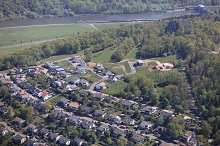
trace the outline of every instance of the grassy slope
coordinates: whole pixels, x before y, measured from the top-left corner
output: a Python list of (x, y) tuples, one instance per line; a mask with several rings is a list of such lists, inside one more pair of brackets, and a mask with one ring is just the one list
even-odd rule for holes
[(123, 81), (119, 80), (119, 81), (111, 83), (107, 82), (107, 86), (108, 88), (102, 91), (105, 92), (103, 93), (110, 94), (111, 95), (116, 94), (120, 92), (124, 92), (122, 91), (127, 87), (127, 83), (126, 83)]
[(59, 95), (49, 100), (52, 104), (55, 104), (59, 102), (62, 97), (63, 99), (63, 96)]
[(93, 61), (98, 63), (99, 62), (103, 62), (112, 60), (111, 59), (111, 57), (116, 50), (117, 52), (117, 49), (107, 48), (109, 49), (106, 49), (100, 52), (94, 54), (93, 57)]

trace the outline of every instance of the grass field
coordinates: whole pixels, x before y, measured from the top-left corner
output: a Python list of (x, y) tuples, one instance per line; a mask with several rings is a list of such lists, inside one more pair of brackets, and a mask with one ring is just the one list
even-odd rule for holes
[(112, 95), (119, 93), (125, 91), (123, 90), (127, 87), (127, 83), (126, 83), (123, 81), (119, 80), (119, 81), (111, 83), (107, 82), (107, 86), (108, 88), (102, 91), (104, 92), (104, 93)]
[(138, 49), (137, 48), (133, 48), (126, 56), (125, 59), (136, 59), (136, 54), (138, 51)]
[(111, 48), (107, 48), (109, 49), (106, 49), (100, 52), (94, 54), (93, 57), (93, 61), (95, 62), (99, 62), (110, 61), (111, 59), (111, 57), (116, 50), (117, 52), (117, 49), (113, 48), (115, 49)]
[(73, 65), (67, 60), (63, 60), (63, 61), (58, 62), (58, 65), (62, 67), (62, 68), (73, 69)]
[(71, 55), (57, 55), (59, 56), (54, 56), (44, 59), (40, 60), (38, 63), (38, 64), (42, 64), (46, 62), (55, 61), (66, 58), (71, 57)]
[(125, 62), (119, 63), (125, 67), (126, 73), (130, 73), (131, 71), (131, 69), (127, 61)]
[(178, 62), (178, 58), (177, 60), (176, 55), (172, 55), (172, 56), (163, 57), (151, 58), (149, 59), (153, 59), (159, 61), (163, 63), (168, 62), (174, 62), (176, 65)]
[(123, 74), (125, 73), (120, 65), (121, 64), (115, 63), (103, 63), (104, 66), (112, 72), (113, 72), (118, 75)]
[[(69, 24), (58, 24), (40, 25), (22, 26), (16, 27), (12, 27), (0, 28), (0, 46), (6, 46), (19, 44), (23, 43), (27, 43), (42, 40), (47, 40), (59, 38), (68, 37), (75, 35), (79, 32), (79, 34), (85, 33), (86, 32), (90, 32), (95, 30), (91, 25), (87, 24), (80, 24), (73, 23)], [(95, 24), (94, 27), (100, 30), (107, 29), (113, 27), (115, 27), (121, 25), (121, 23), (111, 23), (107, 24)]]
[(63, 96), (59, 95), (49, 100), (52, 104), (55, 104), (59, 102), (62, 97), (63, 99)]
[(86, 74), (82, 74), (76, 75), (87, 80), (93, 83), (94, 82), (95, 82), (101, 79), (100, 77), (92, 73), (88, 73)]

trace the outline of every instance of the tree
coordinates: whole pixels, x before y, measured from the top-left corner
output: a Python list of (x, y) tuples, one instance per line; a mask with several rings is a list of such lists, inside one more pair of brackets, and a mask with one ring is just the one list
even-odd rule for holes
[(7, 110), (8, 108), (8, 111), (7, 116), (12, 117), (13, 117), (15, 113), (14, 112), (13, 108), (10, 106), (8, 106)]
[(204, 122), (203, 122), (201, 127), (200, 132), (205, 138), (209, 138), (212, 133), (212, 127), (208, 124), (210, 123)]
[(128, 139), (122, 136), (120, 136), (116, 143), (117, 143), (117, 146), (124, 146), (128, 143)]
[(170, 139), (175, 140), (173, 139), (178, 139), (179, 137), (183, 135), (183, 129), (181, 125), (179, 124), (175, 124), (171, 122), (168, 124), (167, 131), (168, 133), (167, 134)]
[(111, 138), (107, 138), (106, 141), (107, 144), (110, 145), (114, 142), (112, 140)]

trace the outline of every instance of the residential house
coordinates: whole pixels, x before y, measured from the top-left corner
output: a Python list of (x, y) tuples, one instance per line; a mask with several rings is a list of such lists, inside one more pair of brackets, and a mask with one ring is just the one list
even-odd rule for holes
[(63, 107), (67, 107), (69, 104), (70, 100), (69, 100), (64, 97), (62, 98), (61, 98), (59, 102)]
[(56, 66), (54, 62), (46, 62), (45, 65), (45, 67), (49, 69), (50, 70), (54, 70), (58, 68), (59, 68), (61, 67), (57, 65)]
[(68, 122), (73, 125), (76, 126), (81, 124), (82, 120), (81, 121), (80, 117), (73, 115), (72, 115), (68, 117)]
[(16, 78), (15, 81), (16, 85), (17, 84), (21, 83), (26, 82), (26, 78)]
[(17, 116), (14, 120), (15, 123), (18, 124), (22, 124), (26, 121), (18, 117)]
[(99, 128), (98, 127), (96, 131), (98, 135), (99, 134), (103, 135), (105, 132), (105, 131), (109, 130), (109, 129), (108, 125), (106, 125), (102, 124)]
[(96, 110), (94, 114), (94, 116), (104, 118), (105, 114), (106, 116), (106, 111), (100, 110)]
[(20, 68), (16, 68), (14, 67), (13, 69), (9, 69), (9, 74), (12, 75), (17, 74), (22, 72), (22, 69)]
[(0, 127), (0, 135), (3, 136), (8, 133), (8, 130), (5, 128), (1, 126)]
[(128, 125), (134, 125), (135, 124), (135, 120), (130, 118), (131, 117), (125, 117), (122, 122), (123, 124)]
[(144, 65), (144, 61), (140, 60), (136, 61), (135, 65), (138, 66), (143, 66)]
[(45, 128), (43, 128), (40, 130), (40, 134), (44, 137), (45, 137), (49, 134), (49, 130)]
[(86, 69), (81, 67), (79, 68), (77, 68), (77, 74), (85, 74), (86, 73)]
[(102, 93), (98, 92), (95, 93), (90, 96), (91, 101), (92, 100), (94, 100), (95, 99), (101, 101), (104, 99), (104, 95)]
[(94, 68), (96, 71), (100, 73), (101, 72), (105, 69), (103, 65), (99, 63), (97, 63)]
[(75, 142), (77, 146), (80, 146), (84, 143), (86, 143), (84, 140), (76, 137), (74, 140), (74, 142)]
[(108, 103), (113, 103), (115, 101), (115, 97), (111, 96), (106, 96), (104, 97), (104, 101), (106, 101)]
[(71, 61), (74, 63), (79, 63), (81, 61), (81, 57), (79, 56), (75, 56), (73, 55), (70, 60)]
[(63, 83), (61, 80), (57, 80), (56, 82), (55, 80), (55, 87), (61, 87)]
[(120, 124), (121, 122), (121, 118), (117, 115), (113, 114), (110, 114), (109, 118), (108, 116), (108, 120), (113, 122), (117, 124)]
[(71, 73), (64, 73), (62, 77), (65, 78), (71, 77), (72, 76)]
[(34, 146), (38, 144), (37, 139), (27, 139), (26, 146)]
[(53, 114), (54, 118), (58, 119), (62, 119), (67, 120), (68, 115), (64, 113), (63, 112), (58, 110), (54, 110)]
[(65, 73), (65, 69), (60, 67), (58, 68), (56, 68), (55, 71), (57, 74), (64, 73)]
[(89, 82), (87, 80), (83, 79), (81, 79), (79, 83), (81, 86), (89, 86)]
[(188, 146), (197, 146), (197, 142), (196, 138), (190, 138), (192, 139), (188, 142)]
[(79, 84), (80, 80), (80, 78), (79, 77), (75, 75), (76, 76), (73, 76), (70, 82), (72, 84)]
[(38, 127), (35, 125), (31, 124), (29, 125), (27, 130), (30, 132), (35, 133), (38, 131)]
[(77, 66), (78, 66), (82, 67), (86, 65), (86, 63), (82, 60), (80, 60)]
[(149, 129), (153, 126), (151, 122), (149, 121), (142, 121), (140, 125), (139, 124), (139, 129), (142, 130)]
[(83, 106), (83, 111), (86, 113), (91, 113), (92, 109), (91, 111), (91, 107), (85, 106)]
[(33, 95), (37, 97), (40, 97), (42, 92), (43, 91), (37, 88), (35, 88)]
[(7, 106), (1, 106), (0, 109), (0, 114), (5, 115), (8, 113), (8, 109)]
[(114, 131), (112, 136), (116, 138), (119, 138), (121, 136), (126, 136), (126, 131), (122, 130), (123, 129), (116, 128), (115, 131)]
[(195, 133), (191, 131), (188, 131), (183, 135), (182, 139), (183, 141), (188, 142), (193, 138), (195, 138)]
[(70, 102), (69, 105), (69, 109), (75, 112), (78, 111), (79, 105), (80, 107), (79, 103), (75, 102)]
[(10, 94), (13, 96), (17, 95), (21, 90), (18, 86), (11, 86), (9, 89)]
[(99, 83), (94, 87), (98, 90), (102, 90), (106, 89), (106, 86), (104, 82), (101, 82)]
[(36, 103), (34, 108), (36, 109), (40, 112), (44, 111), (44, 104), (42, 103), (37, 103), (37, 105)]
[(113, 75), (113, 73), (107, 69), (106, 68), (103, 72), (104, 76), (109, 76)]
[(163, 110), (159, 112), (159, 117), (165, 120), (166, 118), (170, 118), (170, 117), (174, 116), (173, 113), (173, 111), (167, 110)]
[(15, 78), (25, 78), (26, 77), (26, 73), (22, 74), (16, 74)]
[(113, 82), (117, 82), (118, 78), (115, 76), (109, 76), (108, 81)]
[(60, 136), (60, 135), (55, 133), (51, 133), (49, 137), (51, 141), (55, 141), (59, 140)]
[(1, 79), (0, 81), (2, 86), (6, 86), (9, 87), (13, 86), (13, 82), (9, 80)]
[(92, 122), (87, 120), (83, 120), (82, 123), (82, 127), (85, 129), (91, 129), (95, 127), (96, 125)]
[(25, 142), (26, 141), (26, 137), (19, 134), (17, 134), (17, 135), (13, 137), (14, 141), (21, 144)]
[(59, 144), (64, 145), (70, 145), (70, 139), (67, 138), (63, 136), (60, 136), (59, 140), (58, 138)]
[(51, 96), (48, 92), (44, 90), (41, 94), (40, 96), (41, 100), (45, 101), (49, 99), (50, 97), (51, 99)]
[(136, 107), (135, 108), (135, 103), (132, 102), (127, 100), (123, 100), (121, 104), (122, 106), (123, 107), (127, 109), (132, 109), (133, 111)]
[(71, 89), (71, 85), (68, 83), (66, 82), (62, 84), (62, 88), (65, 89), (70, 90)]
[(151, 114), (155, 113), (158, 109), (158, 107), (151, 106), (147, 106), (143, 108), (141, 112), (145, 114)]
[(29, 90), (32, 86), (32, 85), (26, 82), (24, 82), (22, 88), (24, 90)]
[(136, 134), (134, 134), (131, 139), (131, 141), (132, 141), (136, 144), (145, 142), (144, 141), (144, 137), (140, 135)]
[(79, 92), (79, 95), (82, 96), (88, 96), (89, 94), (89, 92), (87, 90), (83, 89), (82, 88)]

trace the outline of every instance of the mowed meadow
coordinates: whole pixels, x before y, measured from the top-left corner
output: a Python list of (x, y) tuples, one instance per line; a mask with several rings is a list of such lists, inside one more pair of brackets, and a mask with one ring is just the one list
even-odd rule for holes
[[(40, 43), (41, 41), (57, 39), (61, 38), (70, 37), (74, 35), (78, 35), (84, 33), (94, 31), (106, 29), (113, 27), (116, 27), (122, 24), (121, 23), (93, 24), (95, 25), (87, 24), (79, 24), (74, 23), (70, 24), (60, 24), (40, 25), (22, 26), (16, 27), (12, 27), (0, 28), (0, 48), (1, 52), (0, 57), (1, 58), (6, 56), (23, 50), (37, 43), (38, 42)], [(10, 47), (8, 49), (8, 46), (12, 46)]]

